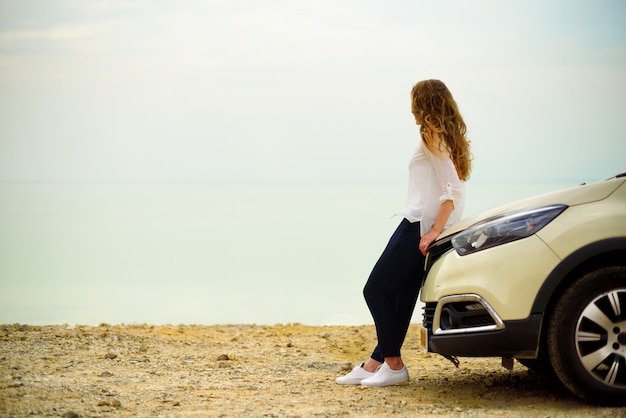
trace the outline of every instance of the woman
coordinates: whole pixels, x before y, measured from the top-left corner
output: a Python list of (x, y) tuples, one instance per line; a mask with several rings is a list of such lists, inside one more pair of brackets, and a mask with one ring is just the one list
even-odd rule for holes
[(465, 124), (454, 99), (445, 84), (438, 80), (424, 80), (414, 86), (411, 93), (413, 117), (420, 128), (421, 140), (409, 163), (409, 178), (407, 206), (400, 214), (404, 217), (372, 271), (363, 292), (375, 324), (378, 344), (368, 360), (356, 367), (348, 374), (336, 379), (337, 383), (347, 385), (354, 384), (366, 386), (386, 386), (405, 382), (409, 380), (408, 372), (402, 360), (400, 351), (411, 320), (423, 278), (424, 259), (430, 245), (442, 231), (461, 219), (465, 198), (464, 182), (469, 178), (471, 167), (471, 157)]

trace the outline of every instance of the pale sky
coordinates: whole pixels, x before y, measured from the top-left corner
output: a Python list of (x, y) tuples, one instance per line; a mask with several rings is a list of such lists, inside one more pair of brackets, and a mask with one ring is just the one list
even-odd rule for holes
[(410, 114), (409, 93), (413, 83), (426, 78), (439, 78), (449, 86), (465, 117), (474, 153), (474, 181), (509, 180), (597, 180), (626, 170), (624, 123), (626, 116), (626, 1), (537, 0), (407, 1), (357, 0), (259, 1), (53, 0), (0, 0), (0, 181), (30, 180), (61, 181), (141, 181), (150, 180), (395, 181), (403, 179), (418, 133)]

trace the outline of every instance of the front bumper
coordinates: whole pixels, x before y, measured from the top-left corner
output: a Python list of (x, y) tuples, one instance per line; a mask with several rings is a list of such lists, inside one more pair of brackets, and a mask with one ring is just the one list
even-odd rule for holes
[[(499, 321), (495, 320), (485, 311), (477, 310), (470, 315), (464, 316), (462, 312), (450, 321), (474, 322), (474, 326), (468, 326), (461, 328), (443, 330), (439, 327), (433, 327), (436, 312), (439, 320), (447, 315), (456, 315), (445, 311), (446, 307), (437, 309), (437, 303), (428, 303), (424, 306), (422, 338), (422, 346), (425, 351), (441, 354), (445, 356), (472, 357), (500, 357), (523, 358), (536, 358), (538, 354), (539, 340), (541, 332), (542, 315), (534, 314), (525, 319), (519, 320)], [(453, 304), (447, 304), (450, 309), (455, 310)]]

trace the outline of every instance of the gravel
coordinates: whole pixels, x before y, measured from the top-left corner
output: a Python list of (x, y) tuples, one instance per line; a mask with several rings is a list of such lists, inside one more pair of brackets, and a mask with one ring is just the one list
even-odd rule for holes
[(626, 408), (602, 407), (583, 403), (552, 382), (545, 381), (517, 362), (512, 372), (502, 368), (499, 359), (462, 359), (459, 369), (442, 356), (420, 353), (417, 328), (413, 324), (404, 348), (404, 358), (412, 378), (408, 384), (383, 388), (367, 388), (337, 385), (333, 380), (367, 358), (376, 338), (373, 326), (307, 326), (299, 324), (260, 325), (178, 326), (128, 325), (70, 326), (66, 325), (34, 326), (0, 324), (0, 417), (57, 416), (68, 418), (136, 416), (165, 417), (319, 417), (343, 416), (375, 417), (411, 417), (428, 415), (458, 417), (607, 417), (626, 416)]

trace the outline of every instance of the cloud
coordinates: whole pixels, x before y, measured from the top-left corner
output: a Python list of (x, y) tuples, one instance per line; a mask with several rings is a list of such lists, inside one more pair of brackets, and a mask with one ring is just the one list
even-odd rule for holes
[[(503, 169), (512, 176), (528, 176), (524, 161), (517, 156), (531, 151), (541, 170), (536, 175), (573, 172), (570, 162), (583, 162), (587, 154), (571, 143), (600, 133), (601, 149), (613, 149), (620, 130), (616, 109), (624, 108), (624, 26), (618, 11), (624, 7), (603, 1), (592, 7), (579, 2), (563, 11), (558, 3), (473, 1), (456, 3), (398, 2), (392, 7), (382, 1), (254, 2), (241, 1), (166, 3), (139, 0), (131, 2), (47, 2), (41, 11), (28, 2), (3, 3), (0, 24), (0, 134), (0, 178), (241, 178), (404, 178), (405, 161), (417, 137), (408, 109), (408, 93), (412, 84), (422, 78), (441, 78), (450, 86), (466, 117), (476, 150), (477, 176), (492, 176)], [(51, 156), (35, 168), (30, 150), (46, 148)], [(615, 165), (616, 155), (598, 150), (597, 159)], [(569, 161), (563, 162), (554, 155), (570, 148)], [(589, 12), (598, 19), (581, 27)]]
[(63, 26), (42, 30), (18, 30), (0, 33), (0, 43), (9, 43), (33, 40), (50, 40), (55, 41), (59, 40), (82, 39), (92, 36), (93, 30), (93, 26), (87, 26), (82, 25), (78, 26)]

